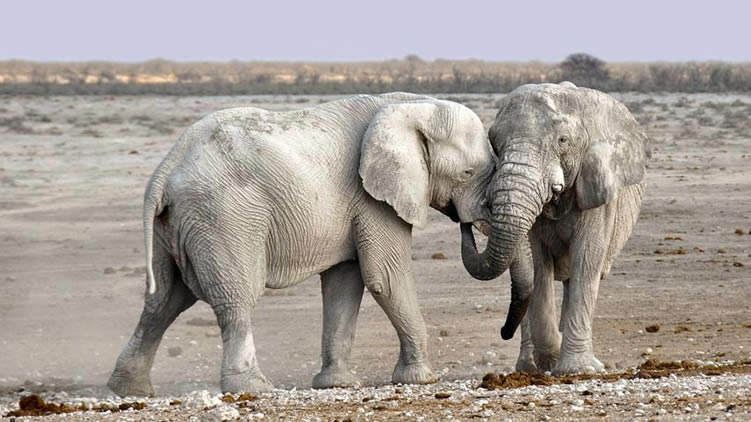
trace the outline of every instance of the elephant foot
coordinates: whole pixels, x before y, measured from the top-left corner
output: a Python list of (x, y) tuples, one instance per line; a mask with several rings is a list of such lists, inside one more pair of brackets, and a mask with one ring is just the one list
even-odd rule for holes
[(553, 375), (562, 375), (583, 374), (581, 373), (590, 374), (604, 372), (605, 368), (603, 364), (590, 352), (583, 352), (585, 353), (569, 354), (563, 354), (558, 362), (552, 370)]
[(392, 382), (395, 384), (430, 384), (438, 382), (440, 378), (430, 367), (429, 364), (421, 362), (405, 365), (401, 362), (398, 362), (394, 370), (392, 376)]
[(526, 355), (524, 356), (520, 355), (516, 363), (515, 370), (516, 372), (525, 373), (535, 373), (540, 372), (536, 365), (534, 359), (534, 355)]
[(335, 367), (325, 367), (313, 378), (312, 387), (316, 389), (335, 388), (355, 387), (361, 385), (360, 380), (351, 373), (347, 368)]
[(224, 393), (263, 393), (272, 391), (274, 388), (273, 384), (267, 380), (265, 376), (258, 371), (252, 372), (252, 371), (229, 375), (223, 374), (221, 377), (221, 391)]
[(143, 396), (150, 397), (154, 396), (154, 389), (148, 376), (137, 378), (123, 373), (119, 371), (115, 370), (110, 377), (107, 383), (108, 388), (120, 397), (133, 396)]
[(538, 370), (544, 372), (551, 371), (555, 368), (559, 361), (559, 352), (548, 352), (550, 353), (539, 352), (535, 351), (534, 361), (536, 366)]

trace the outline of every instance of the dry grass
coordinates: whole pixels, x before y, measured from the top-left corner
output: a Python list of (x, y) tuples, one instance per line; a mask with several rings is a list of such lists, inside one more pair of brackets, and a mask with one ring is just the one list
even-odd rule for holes
[(398, 90), (438, 93), (464, 92), (469, 93), (505, 93), (523, 83), (555, 82), (566, 80), (607, 91), (628, 91), (711, 92), (748, 91), (751, 87), (751, 63), (694, 62), (680, 63), (603, 63), (597, 72), (584, 73), (572, 70), (564, 64), (535, 62), (491, 62), (476, 60), (451, 61), (447, 60), (423, 61), (415, 56), (404, 59), (379, 62), (333, 63), (277, 62), (176, 62), (157, 60), (140, 63), (95, 62), (49, 63), (22, 61), (0, 61), (0, 94), (109, 94), (227, 95), (244, 94), (331, 94), (372, 93)]

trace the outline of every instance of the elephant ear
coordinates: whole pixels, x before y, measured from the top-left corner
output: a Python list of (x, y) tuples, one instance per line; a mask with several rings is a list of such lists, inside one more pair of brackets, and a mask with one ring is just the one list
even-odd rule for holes
[(428, 103), (403, 103), (389, 105), (377, 113), (370, 123), (363, 137), (361, 151), (359, 171), (365, 190), (374, 198), (388, 203), (404, 221), (418, 227), (423, 227), (427, 218), (427, 211), (430, 201), (428, 156), (432, 133), (423, 129), (429, 128), (429, 116), (433, 114), (436, 106)]
[(649, 151), (646, 134), (625, 106), (608, 95), (595, 90), (584, 88), (575, 88), (580, 97), (581, 111), (585, 128), (589, 136), (588, 144), (583, 155), (579, 174), (575, 184), (577, 203), (581, 209), (596, 208), (615, 199), (621, 188), (641, 182), (644, 178), (646, 161), (651, 155)]

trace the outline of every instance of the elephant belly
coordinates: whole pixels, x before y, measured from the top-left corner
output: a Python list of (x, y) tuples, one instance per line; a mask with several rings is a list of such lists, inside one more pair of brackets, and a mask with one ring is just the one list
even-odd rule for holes
[(266, 281), (266, 287), (276, 289), (290, 287), (309, 277), (320, 273), (342, 262), (356, 259), (356, 251), (351, 232), (351, 222), (335, 218), (316, 218), (310, 215), (311, 220), (294, 224), (283, 224), (276, 228), (272, 226), (266, 247), (266, 260), (267, 264)]

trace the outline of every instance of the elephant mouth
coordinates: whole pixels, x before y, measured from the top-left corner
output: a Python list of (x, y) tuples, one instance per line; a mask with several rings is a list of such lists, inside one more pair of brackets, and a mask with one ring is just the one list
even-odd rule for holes
[(489, 236), (491, 231), (491, 227), (489, 223), (485, 220), (476, 220), (471, 224), (485, 236)]
[(440, 212), (450, 218), (453, 222), (458, 223), (460, 222), (460, 218), (458, 212), (456, 208), (450, 199), (444, 207), (438, 208)]

